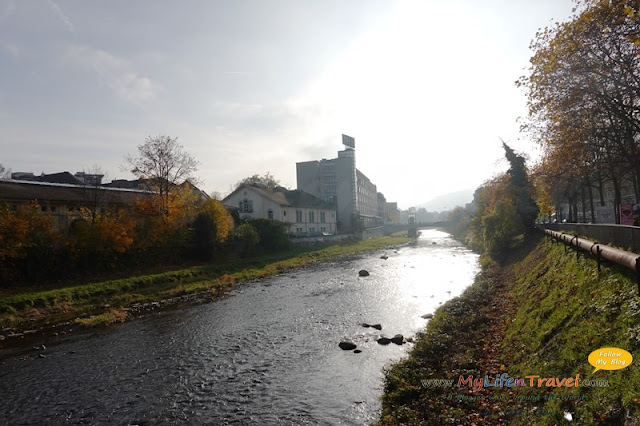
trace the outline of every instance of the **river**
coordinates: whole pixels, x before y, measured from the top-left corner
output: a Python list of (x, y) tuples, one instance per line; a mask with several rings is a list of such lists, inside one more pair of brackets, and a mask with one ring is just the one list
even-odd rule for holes
[[(45, 350), (0, 353), (0, 424), (185, 424), (299, 425), (312, 424), (360, 425), (373, 423), (379, 416), (384, 366), (404, 356), (411, 344), (382, 346), (375, 341), (379, 336), (412, 336), (428, 323), (421, 315), (433, 312), (441, 303), (460, 294), (472, 282), (477, 270), (477, 256), (441, 231), (425, 229), (415, 245), (387, 251), (388, 260), (379, 258), (385, 251), (371, 253), (354, 260), (317, 265), (259, 281), (237, 285), (229, 296), (217, 301), (154, 314), (92, 332), (63, 336), (47, 344)], [(337, 344), (346, 338), (354, 342), (362, 352), (342, 351)], [(383, 330), (362, 327), (362, 323), (381, 324)], [(369, 270), (370, 277), (358, 277), (359, 269)]]

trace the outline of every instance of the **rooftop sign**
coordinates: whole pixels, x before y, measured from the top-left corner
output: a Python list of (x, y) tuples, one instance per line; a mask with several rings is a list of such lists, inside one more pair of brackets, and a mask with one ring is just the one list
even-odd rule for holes
[(352, 137), (342, 134), (342, 141), (343, 145), (355, 149), (355, 139)]

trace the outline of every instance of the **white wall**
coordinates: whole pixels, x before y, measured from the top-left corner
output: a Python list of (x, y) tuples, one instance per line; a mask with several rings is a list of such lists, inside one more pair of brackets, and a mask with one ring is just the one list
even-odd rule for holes
[[(246, 187), (231, 195), (223, 201), (230, 206), (239, 207), (240, 202), (246, 200), (251, 201), (253, 205), (253, 212), (246, 212), (240, 211), (239, 214), (242, 219), (269, 219), (268, 214), (270, 208), (273, 212), (273, 219), (289, 223), (288, 233), (293, 234), (308, 234), (312, 232), (319, 232), (336, 233), (336, 211), (332, 209), (311, 208), (301, 207), (283, 206), (266, 197), (249, 187)], [(302, 211), (302, 221), (297, 223), (296, 216), (296, 211)], [(320, 212), (325, 212), (325, 222), (320, 222)], [(310, 223), (310, 213), (313, 212), (314, 217), (314, 221)]]

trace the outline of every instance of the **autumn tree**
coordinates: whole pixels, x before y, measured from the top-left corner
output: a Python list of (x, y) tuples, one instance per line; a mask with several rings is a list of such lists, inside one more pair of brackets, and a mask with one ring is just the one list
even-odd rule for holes
[(587, 207), (586, 197), (593, 217), (593, 199), (599, 197), (600, 204), (604, 204), (603, 187), (605, 182), (610, 182), (614, 189), (614, 205), (620, 204), (621, 186), (629, 179), (637, 200), (640, 199), (640, 72), (640, 19), (637, 2), (629, 1), (582, 0), (578, 2), (571, 20), (539, 31), (531, 45), (533, 52), (529, 74), (518, 81), (518, 85), (526, 89), (529, 101), (529, 120), (524, 127), (538, 142), (543, 149), (545, 163), (540, 171), (565, 186), (564, 200), (569, 206), (571, 219), (576, 219), (579, 199), (584, 213)]
[(146, 180), (152, 189), (159, 195), (161, 211), (166, 215), (170, 215), (169, 209), (172, 201), (179, 189), (178, 185), (186, 181), (195, 182), (194, 173), (197, 169), (198, 163), (194, 157), (187, 153), (177, 139), (164, 135), (147, 137), (144, 144), (138, 145), (138, 156), (127, 155), (125, 159), (132, 173), (140, 179)]
[(105, 174), (103, 170), (97, 165), (95, 164), (85, 170), (83, 170), (81, 176), (83, 180), (83, 189), (82, 191), (83, 205), (87, 210), (89, 214), (89, 222), (92, 226), (96, 221), (101, 210), (103, 210), (108, 203), (108, 190), (100, 184)]
[(146, 254), (146, 257), (154, 257), (158, 259), (174, 259), (184, 255), (188, 248), (191, 237), (190, 225), (196, 217), (201, 203), (198, 195), (194, 188), (188, 185), (182, 185), (172, 188), (171, 196), (166, 199), (158, 195), (154, 196), (139, 197), (136, 201), (134, 212), (138, 219), (136, 228), (137, 238), (135, 244), (136, 251)]
[(220, 201), (214, 199), (210, 199), (202, 204), (197, 215), (191, 225), (192, 233), (192, 256), (200, 260), (211, 260), (217, 248), (226, 243), (233, 229), (234, 220)]
[(533, 186), (530, 181), (529, 174), (523, 157), (503, 142), (506, 158), (510, 165), (509, 170), (487, 182), (475, 191), (473, 204), (475, 211), (470, 223), (467, 237), (472, 247), (478, 250), (486, 252), (494, 258), (498, 259), (505, 255), (513, 245), (517, 236), (528, 233), (534, 226), (534, 222), (538, 214), (538, 207), (533, 198)]

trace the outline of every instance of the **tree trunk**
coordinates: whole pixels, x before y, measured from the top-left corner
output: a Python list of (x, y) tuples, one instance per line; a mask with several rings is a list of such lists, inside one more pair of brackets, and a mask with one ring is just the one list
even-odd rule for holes
[(591, 216), (591, 223), (595, 223), (596, 222), (595, 217), (594, 207), (593, 192), (593, 187), (589, 182), (588, 186), (589, 200)]

